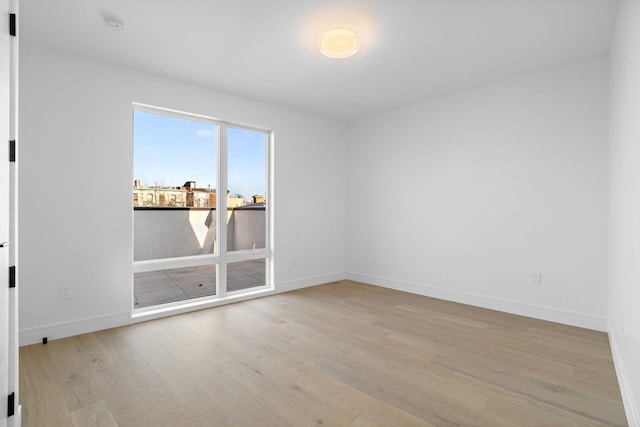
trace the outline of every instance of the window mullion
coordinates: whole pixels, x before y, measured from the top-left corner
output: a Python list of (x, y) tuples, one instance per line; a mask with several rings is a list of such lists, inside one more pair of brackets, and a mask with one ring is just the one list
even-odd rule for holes
[(218, 177), (217, 182), (218, 186), (216, 190), (216, 232), (217, 248), (220, 262), (216, 270), (217, 274), (217, 295), (221, 298), (225, 298), (227, 291), (227, 261), (226, 257), (227, 253), (227, 213), (228, 209), (227, 196), (228, 179), (227, 168), (227, 155), (228, 149), (227, 124), (221, 121), (218, 125), (218, 142), (217, 169)]

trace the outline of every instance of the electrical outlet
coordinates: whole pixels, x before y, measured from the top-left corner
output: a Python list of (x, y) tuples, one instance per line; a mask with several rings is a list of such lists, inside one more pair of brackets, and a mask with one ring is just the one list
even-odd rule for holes
[(532, 273), (530, 279), (530, 284), (536, 286), (541, 286), (541, 273), (537, 272), (536, 273)]
[(69, 285), (65, 286), (61, 286), (60, 289), (60, 299), (70, 299), (72, 298), (71, 291), (71, 286), (67, 286)]
[(372, 260), (373, 263), (379, 263), (379, 259), (377, 255), (373, 255)]
[(289, 267), (291, 268), (295, 268), (296, 266), (296, 258), (294, 257), (290, 257), (289, 260)]

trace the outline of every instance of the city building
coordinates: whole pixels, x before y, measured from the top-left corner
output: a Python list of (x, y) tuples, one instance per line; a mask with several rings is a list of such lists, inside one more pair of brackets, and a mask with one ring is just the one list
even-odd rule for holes
[[(198, 188), (195, 181), (187, 181), (183, 186), (177, 187), (160, 187), (156, 186), (148, 187), (143, 186), (142, 180), (135, 180), (133, 191), (133, 207), (179, 207), (216, 208), (217, 197), (215, 189), (205, 188)], [(228, 208), (232, 208), (245, 206), (247, 203), (245, 199), (237, 197), (230, 197), (228, 192), (227, 204)], [(264, 196), (253, 196), (253, 204), (258, 199), (262, 204), (265, 200)]]

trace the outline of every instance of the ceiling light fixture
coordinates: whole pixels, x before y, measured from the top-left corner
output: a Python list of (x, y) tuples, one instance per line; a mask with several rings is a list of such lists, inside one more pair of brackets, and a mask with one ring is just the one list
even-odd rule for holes
[(358, 35), (352, 30), (345, 28), (334, 28), (325, 32), (322, 37), (320, 43), (320, 50), (322, 54), (330, 58), (334, 58), (339, 59), (351, 57), (353, 55), (359, 50), (360, 46)]

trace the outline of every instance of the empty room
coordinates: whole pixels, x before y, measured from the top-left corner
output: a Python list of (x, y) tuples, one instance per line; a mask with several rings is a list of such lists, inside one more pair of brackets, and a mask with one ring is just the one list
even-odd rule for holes
[(1, 426), (640, 426), (640, 31), (640, 0), (611, 0), (181, 0), (0, 0), (5, 16), (2, 26), (2, 133), (0, 239), (0, 337)]

